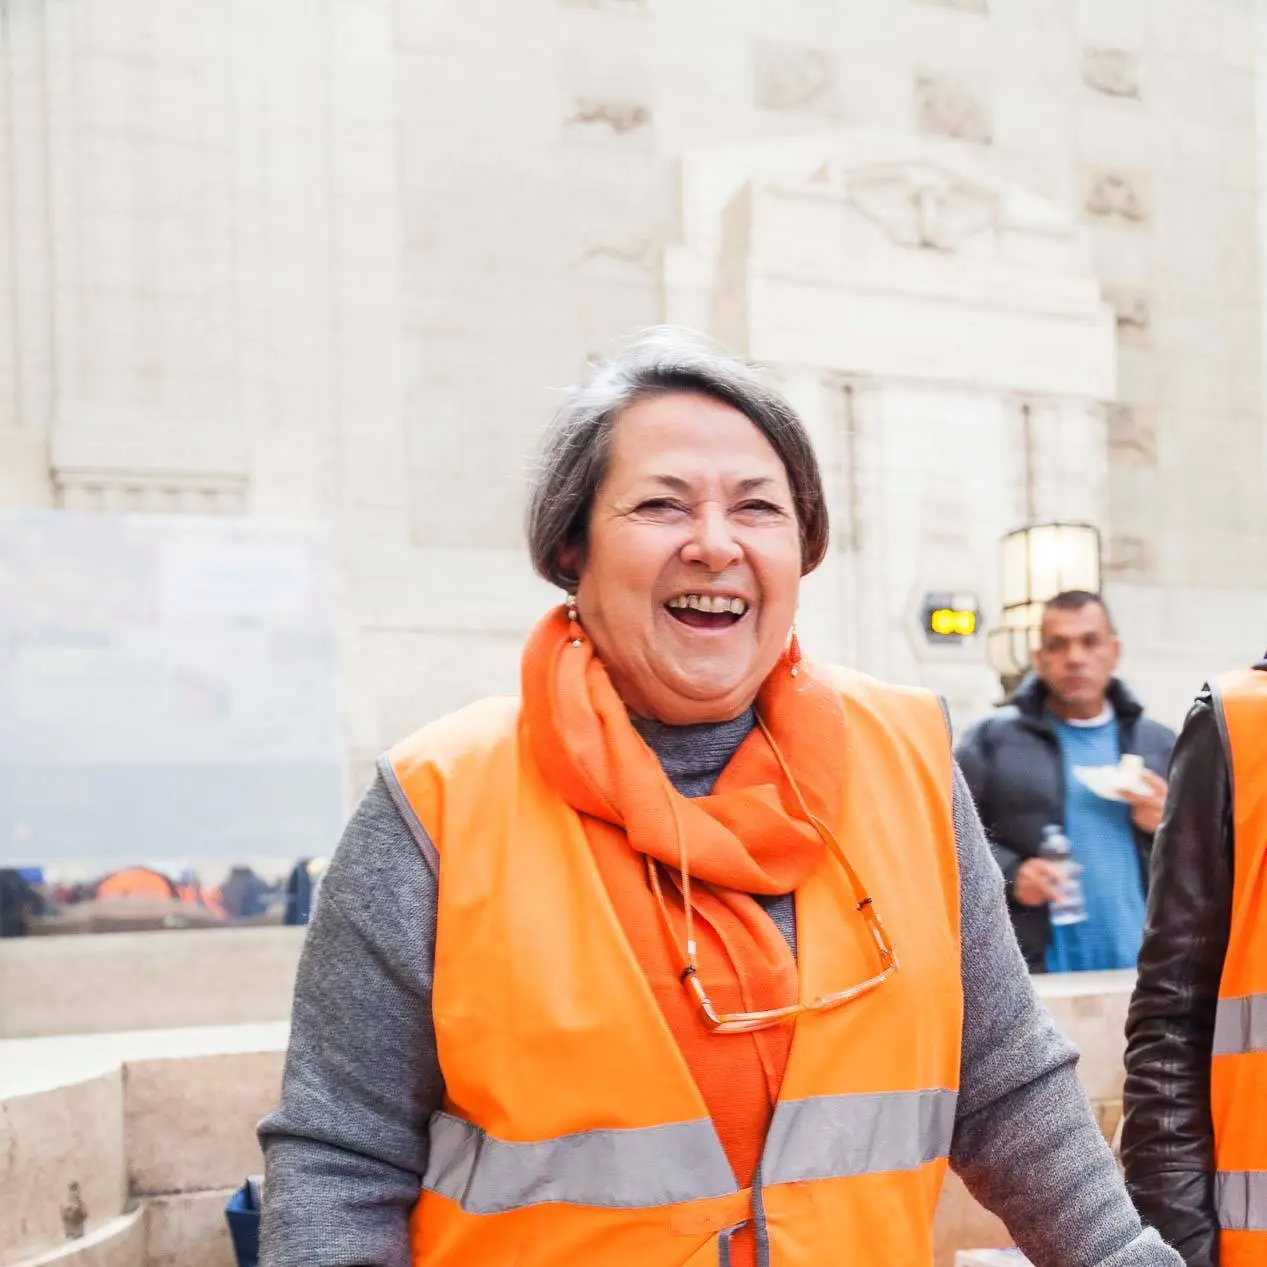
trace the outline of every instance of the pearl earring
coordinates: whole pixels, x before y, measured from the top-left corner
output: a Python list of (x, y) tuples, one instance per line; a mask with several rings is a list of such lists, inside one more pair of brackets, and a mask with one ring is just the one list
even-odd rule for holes
[(576, 605), (576, 598), (575, 594), (568, 593), (565, 604), (567, 617), (569, 621), (569, 630), (574, 648), (580, 648), (583, 644), (579, 622), (579, 615)]

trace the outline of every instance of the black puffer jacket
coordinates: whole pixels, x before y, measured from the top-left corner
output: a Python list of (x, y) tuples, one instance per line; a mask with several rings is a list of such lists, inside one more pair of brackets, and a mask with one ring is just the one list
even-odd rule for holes
[[(965, 734), (956, 753), (1008, 887), (1009, 909), (1020, 946), (1031, 971), (1042, 972), (1050, 935), (1048, 907), (1023, 906), (1013, 899), (1013, 887), (1017, 870), (1024, 861), (1039, 854), (1044, 826), (1064, 820), (1065, 788), (1058, 736), (1045, 711), (1047, 687), (1033, 674), (1024, 681), (1010, 702), (975, 724)], [(1147, 767), (1164, 777), (1176, 737), (1169, 728), (1144, 716), (1142, 705), (1121, 681), (1113, 679), (1107, 697), (1119, 721), (1121, 752), (1141, 755)], [(1137, 830), (1134, 834), (1146, 883), (1152, 837)]]
[[(1129, 1186), (1141, 1215), (1181, 1252), (1189, 1267), (1213, 1267), (1218, 1261), (1218, 1224), (1214, 1202), (1214, 1141), (1210, 1102), (1210, 1076), (1217, 997), (1229, 940), (1234, 878), (1233, 806), (1228, 761), (1209, 689), (1197, 696), (1175, 748), (1166, 808), (1153, 853), (1149, 906), (1136, 990), (1128, 1013), (1123, 1158)], [(1267, 671), (1267, 659), (1254, 667)]]

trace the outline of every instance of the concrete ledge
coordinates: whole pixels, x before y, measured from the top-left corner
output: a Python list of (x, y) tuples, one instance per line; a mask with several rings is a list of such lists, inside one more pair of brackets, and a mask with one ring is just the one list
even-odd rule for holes
[(228, 1189), (147, 1199), (148, 1216), (147, 1267), (237, 1267), (224, 1210), (234, 1187)]
[(25, 938), (0, 941), (0, 1039), (284, 1021), (289, 1017), (296, 969), (306, 929), (299, 926)]
[(82, 1238), (68, 1241), (53, 1250), (17, 1263), (17, 1267), (146, 1267), (147, 1245), (147, 1211), (141, 1208), (112, 1220)]
[[(278, 1099), (287, 1029), (285, 1024), (0, 1041), (0, 1246), (0, 1267), (28, 1266), (27, 1260), (72, 1263), (79, 1267), (233, 1267), (223, 1210), (230, 1191), (262, 1166), (254, 1127)], [(134, 1235), (117, 1221), (129, 1202), (138, 1202), (154, 1216), (133, 1257)], [(68, 1239), (76, 1219), (81, 1217), (88, 1236)]]
[(1078, 1048), (1081, 1054), (1078, 1071), (1081, 1082), (1094, 1103), (1121, 1101), (1124, 1081), (1125, 1021), (1136, 977), (1133, 971), (1050, 975), (1035, 978), (1036, 990), (1058, 1026)]
[(92, 1234), (124, 1213), (128, 1194), (124, 1164), (122, 1076), (118, 1069), (68, 1085), (9, 1098), (0, 1091), (0, 1244), (0, 1264), (10, 1264), (66, 1243), (70, 1235), (86, 1231)]
[(288, 1022), (281, 1023), (214, 1026), (195, 1028), (11, 1040), (0, 1042), (0, 1100), (56, 1088), (119, 1070), (124, 1065), (143, 1061), (270, 1052), (284, 1053), (288, 1039)]
[(131, 1061), (124, 1066), (124, 1135), (131, 1191), (138, 1195), (188, 1193), (223, 1187), (232, 1189), (262, 1167), (255, 1126), (280, 1101), (283, 1051), (250, 1052)]

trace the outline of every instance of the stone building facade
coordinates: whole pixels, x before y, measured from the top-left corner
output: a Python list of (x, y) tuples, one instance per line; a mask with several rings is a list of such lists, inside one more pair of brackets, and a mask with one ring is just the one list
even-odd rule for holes
[(807, 588), (803, 624), (809, 651), (940, 689), (964, 721), (998, 694), (983, 646), (929, 648), (915, 622), (922, 592), (966, 589), (996, 610), (999, 536), (1029, 515), (1089, 518), (1104, 530), (1108, 585), (1128, 646), (1128, 672), (1158, 713), (1174, 722), (1205, 673), (1255, 656), (1267, 640), (1267, 502), (1263, 499), (1262, 163), (1264, 29), (1249, 0), (282, 0), (7, 0), (0, 13), (0, 508), (62, 507), (111, 514), (185, 513), (326, 524), (336, 540), (350, 787), (362, 785), (377, 751), (421, 721), (487, 691), (513, 689), (521, 635), (552, 594), (531, 577), (520, 541), (523, 474), (535, 437), (564, 387), (623, 332), (666, 320), (702, 328), (772, 367), (813, 428), (828, 471), (836, 530), (830, 560)]

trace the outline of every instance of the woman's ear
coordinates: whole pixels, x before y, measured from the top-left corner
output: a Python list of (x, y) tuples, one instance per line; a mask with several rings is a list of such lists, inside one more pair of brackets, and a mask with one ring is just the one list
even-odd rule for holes
[(579, 580), (583, 562), (583, 551), (577, 543), (568, 543), (560, 546), (556, 556), (557, 569), (562, 575), (573, 578), (570, 587), (574, 589)]

